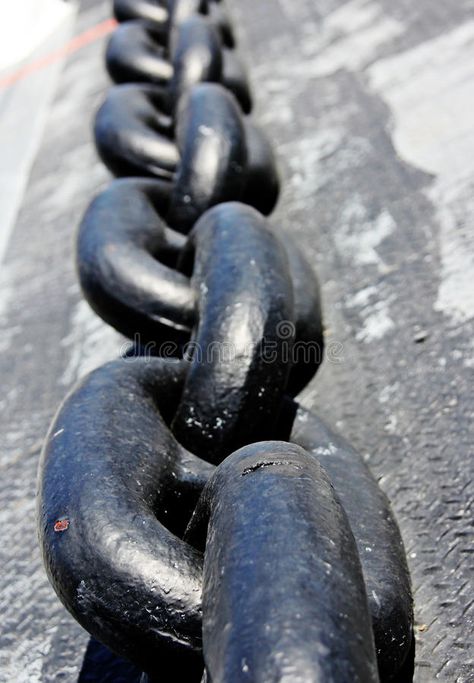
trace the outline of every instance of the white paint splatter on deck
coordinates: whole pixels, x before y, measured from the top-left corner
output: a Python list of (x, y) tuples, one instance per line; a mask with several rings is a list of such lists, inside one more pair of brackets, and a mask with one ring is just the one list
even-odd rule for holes
[(305, 70), (311, 77), (329, 75), (342, 68), (349, 70), (361, 70), (372, 60), (378, 47), (385, 44), (405, 31), (403, 24), (388, 16), (381, 4), (367, 0), (353, 0), (344, 4), (325, 18), (319, 36), (320, 40), (315, 39), (314, 27), (307, 26), (307, 37), (302, 46), (303, 52), (310, 60), (295, 64), (293, 68)]
[[(350, 0), (318, 21), (305, 20), (303, 40), (300, 44), (300, 50), (304, 59), (296, 60), (288, 60), (285, 45), (278, 45), (275, 40), (273, 47), (276, 53), (281, 53), (282, 57), (277, 69), (273, 59), (253, 70), (262, 84), (261, 72), (265, 71), (271, 79), (276, 74), (291, 73), (293, 92), (295, 87), (295, 80), (327, 76), (343, 68), (352, 71), (359, 71), (371, 63), (378, 49), (404, 32), (404, 25), (387, 15), (382, 5), (372, 0)], [(287, 9), (287, 2), (279, 1), (291, 21), (293, 17), (293, 8)]]
[(439, 243), (441, 262), (441, 278), (435, 309), (448, 315), (455, 325), (474, 317), (474, 130), (472, 126), (472, 113), (474, 106), (474, 83), (472, 67), (474, 63), (474, 21), (470, 21), (449, 33), (396, 56), (380, 61), (369, 69), (370, 86), (389, 104), (393, 119), (393, 141), (399, 156), (409, 163), (437, 176), (427, 194), (435, 207), (440, 227)]
[[(271, 98), (273, 106), (265, 110), (263, 124), (290, 124), (293, 119), (293, 106), (287, 95), (289, 89), (297, 98), (299, 91), (307, 93), (311, 79), (330, 76), (341, 69), (348, 71), (361, 71), (374, 61), (381, 46), (404, 32), (404, 26), (386, 13), (381, 5), (371, 0), (351, 0), (319, 20), (305, 20), (304, 36), (299, 48), (302, 59), (288, 60), (285, 51), (273, 45), (277, 59), (262, 64), (256, 69), (258, 81)], [(349, 98), (340, 111), (340, 116), (328, 126), (319, 121), (314, 131), (298, 140), (277, 147), (279, 155), (286, 159), (292, 173), (282, 201), (290, 208), (308, 210), (308, 205), (314, 203), (316, 210), (316, 192), (337, 181), (340, 174), (356, 167), (372, 150), (371, 140), (347, 132), (346, 120), (352, 109), (357, 112), (358, 104)], [(353, 196), (342, 206), (332, 229), (337, 250), (349, 264), (375, 266), (380, 274), (388, 270), (377, 248), (396, 229), (395, 220), (385, 208), (375, 213), (362, 196)], [(363, 325), (357, 336), (359, 340), (368, 343), (381, 338), (395, 326), (390, 314), (390, 301), (381, 291), (374, 293), (361, 311)], [(292, 19), (288, 4), (280, 1), (283, 11)]]
[(395, 230), (396, 226), (394, 219), (387, 210), (383, 210), (373, 218), (369, 214), (366, 206), (356, 197), (343, 208), (340, 214), (340, 222), (336, 229), (337, 242), (341, 251), (351, 260), (360, 265), (376, 264), (381, 272), (387, 269), (376, 249)]
[(392, 297), (387, 295), (383, 286), (376, 287), (370, 286), (358, 292), (346, 302), (349, 307), (360, 308), (359, 313), (361, 321), (361, 326), (356, 335), (356, 340), (368, 343), (381, 339), (391, 330), (395, 327), (394, 322), (390, 315), (390, 305), (392, 301)]
[[(437, 176), (426, 194), (434, 206), (440, 227), (439, 246), (441, 261), (441, 278), (435, 309), (449, 316), (454, 325), (474, 317), (474, 155), (474, 132), (472, 128), (472, 114), (474, 102), (474, 80), (471, 73), (474, 60), (474, 21), (468, 22), (450, 32), (397, 55), (375, 61), (380, 47), (404, 32), (403, 25), (387, 15), (379, 4), (365, 0), (351, 0), (319, 20), (306, 22), (305, 36), (299, 48), (305, 59), (287, 60), (285, 50), (274, 51), (282, 57), (260, 65), (255, 71), (259, 82), (272, 97), (273, 107), (267, 110), (264, 122), (290, 123), (293, 115), (286, 94), (289, 87), (296, 95), (313, 78), (331, 75), (341, 68), (347, 71), (366, 71), (369, 86), (389, 105), (393, 119), (393, 142), (399, 156), (411, 165)], [(282, 145), (278, 151), (292, 163), (291, 195), (293, 207), (307, 203), (316, 191), (330, 181), (324, 157), (338, 147), (338, 165), (344, 129), (319, 127), (313, 136), (305, 136), (296, 147), (293, 141), (291, 157)], [(375, 247), (394, 229), (393, 218), (384, 212), (373, 222), (365, 222), (366, 234), (357, 229), (357, 238), (341, 223), (342, 249), (354, 249), (354, 259), (359, 263), (372, 263), (384, 267)], [(385, 303), (369, 320), (370, 328), (366, 340), (392, 329)], [(345, 208), (346, 215), (361, 208)], [(284, 11), (288, 10), (287, 3), (281, 3)]]

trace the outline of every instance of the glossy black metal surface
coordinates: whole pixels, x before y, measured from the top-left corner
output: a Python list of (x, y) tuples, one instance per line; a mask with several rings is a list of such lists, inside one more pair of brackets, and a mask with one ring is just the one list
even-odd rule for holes
[(39, 505), (39, 533), (49, 577), (61, 600), (83, 627), (117, 653), (129, 659), (146, 671), (157, 671), (172, 665), (177, 675), (186, 675), (191, 681), (200, 661), (201, 627), (200, 601), (202, 556), (173, 533), (182, 534), (204, 483), (212, 470), (210, 465), (194, 457), (177, 444), (158, 412), (168, 415), (178, 398), (182, 368), (178, 363), (159, 360), (130, 359), (105, 365), (85, 379), (61, 408), (47, 437), (42, 458)]
[(105, 55), (106, 66), (110, 76), (117, 83), (142, 82), (169, 85), (171, 102), (175, 102), (186, 88), (198, 82), (221, 82), (237, 99), (245, 114), (251, 110), (251, 98), (247, 75), (235, 51), (222, 46), (215, 26), (204, 15), (192, 15), (178, 26), (172, 35), (171, 45), (168, 44), (169, 35), (163, 29), (143, 20), (128, 21), (118, 26), (110, 38)]
[(292, 395), (298, 394), (310, 381), (322, 363), (324, 352), (324, 334), (319, 282), (313, 269), (292, 237), (280, 230), (278, 236), (285, 248), (292, 277), (295, 312), (295, 336), (296, 342), (293, 353), (293, 362), (288, 383), (287, 392)]
[(162, 28), (168, 32), (191, 16), (200, 13), (209, 16), (213, 24), (218, 28), (222, 43), (229, 47), (234, 47), (235, 41), (230, 20), (223, 3), (218, 0), (113, 0), (113, 8), (116, 19), (121, 22), (137, 19), (145, 20), (157, 28)]
[(227, 13), (219, 0), (188, 0), (171, 0), (169, 3), (170, 21), (170, 32), (190, 17), (200, 13), (208, 16), (218, 31), (223, 44), (229, 47), (233, 47), (235, 43), (232, 27)]
[[(200, 671), (200, 590), (202, 555), (180, 540), (202, 488), (215, 468), (192, 455), (176, 442), (167, 427), (181, 398), (188, 363), (152, 358), (135, 358), (113, 362), (88, 375), (67, 399), (55, 418), (45, 445), (40, 469), (39, 530), (48, 575), (61, 600), (84, 628), (115, 651), (151, 673), (161, 671), (159, 662), (169, 662), (190, 677)], [(358, 453), (314, 415), (289, 401), (276, 429), (276, 435), (305, 447), (309, 458), (323, 465), (345, 510), (357, 544), (373, 622), (379, 666), (385, 681), (395, 674), (408, 650), (411, 630), (411, 606), (408, 577), (400, 537), (388, 504)], [(286, 579), (276, 563), (273, 568), (276, 582)], [(249, 520), (258, 521), (257, 508), (247, 508)], [(394, 656), (389, 647), (391, 637), (396, 647)]]
[(224, 2), (220, 0), (208, 0), (207, 6), (205, 10), (206, 14), (208, 14), (211, 20), (219, 30), (222, 42), (226, 46), (233, 49), (236, 45), (236, 41), (231, 21)]
[(155, 28), (162, 28), (165, 32), (168, 27), (169, 15), (166, 1), (160, 0), (113, 0), (113, 9), (115, 17), (119, 21), (126, 21), (136, 19), (142, 19), (146, 20), (155, 26)]
[[(175, 122), (170, 115), (169, 89), (149, 84), (123, 84), (111, 88), (105, 101), (96, 115), (95, 132), (96, 146), (103, 161), (116, 176), (145, 175), (176, 180), (169, 219), (179, 230), (189, 229), (202, 210), (222, 201), (241, 200), (254, 205), (264, 212), (270, 212), (276, 201), (279, 187), (275, 161), (263, 136), (244, 120), (235, 98), (221, 84), (201, 83), (190, 88), (180, 100)], [(258, 183), (259, 191), (250, 190), (253, 183)]]
[(355, 543), (347, 518), (326, 474), (316, 459), (297, 445), (276, 441), (251, 444), (231, 455), (215, 471), (203, 492), (187, 532), (187, 538), (205, 549), (203, 584), (203, 649), (208, 681), (219, 683), (298, 681), (309, 683), (347, 683), (352, 680), (367, 683), (378, 681), (376, 657), (362, 572)]
[(179, 26), (171, 36), (171, 43), (169, 47), (169, 55), (173, 68), (173, 75), (170, 85), (170, 95), (173, 102), (177, 103), (182, 94), (192, 86), (201, 82), (219, 82), (222, 78), (223, 59), (221, 46), (218, 34), (213, 25), (200, 15), (195, 15), (190, 17)]
[(103, 162), (116, 176), (127, 176), (148, 175), (160, 178), (172, 179), (179, 162), (179, 153), (173, 138), (173, 122), (167, 113), (168, 105), (168, 90), (155, 85), (141, 84), (122, 84), (110, 89), (106, 99), (96, 115), (94, 130), (96, 146)]
[[(181, 442), (196, 453), (214, 462), (219, 462), (234, 449), (253, 441), (270, 437), (286, 386), (291, 365), (290, 359), (294, 340), (294, 312), (291, 276), (285, 250), (259, 213), (247, 205), (230, 203), (217, 206), (206, 213), (195, 225), (182, 259), (182, 267), (193, 266), (191, 281), (198, 301), (198, 324), (193, 336), (194, 347), (180, 403), (173, 421), (173, 431)], [(290, 334), (286, 337), (281, 331), (290, 326)]]
[(145, 82), (161, 85), (167, 85), (173, 76), (173, 67), (168, 57), (165, 45), (166, 39), (166, 34), (143, 20), (133, 20), (119, 25), (112, 35), (107, 46), (105, 57), (106, 66), (109, 74), (116, 83)]
[(247, 176), (242, 201), (256, 208), (262, 213), (266, 215), (270, 214), (275, 207), (279, 195), (280, 185), (276, 162), (272, 147), (264, 132), (252, 123), (250, 119), (245, 119), (245, 130), (247, 149)]
[(348, 442), (330, 428), (317, 416), (299, 406), (293, 405), (295, 411), (290, 439), (301, 446), (318, 460), (326, 470), (348, 517), (357, 545), (363, 571), (372, 620), (380, 677), (383, 682), (396, 677), (409, 653), (412, 641), (413, 605), (409, 573), (402, 539), (388, 500), (361, 457)]
[(206, 11), (208, 4), (208, 0), (172, 0), (168, 3), (170, 18), (170, 31), (171, 31), (185, 21), (199, 13)]
[(180, 100), (177, 114), (176, 141), (180, 153), (181, 161), (173, 186), (168, 217), (169, 225), (186, 234), (206, 209), (216, 204), (240, 198), (246, 181), (247, 149), (244, 127), (236, 101), (221, 85), (203, 83), (192, 88)]
[[(178, 261), (186, 240), (184, 236), (168, 228), (163, 218), (168, 212), (170, 188), (168, 183), (139, 178), (116, 180), (93, 201), (82, 220), (77, 240), (77, 267), (83, 292), (93, 309), (108, 323), (146, 349), (149, 355), (181, 356), (183, 345), (190, 340), (191, 332), (198, 320), (198, 300), (201, 294), (193, 289), (189, 277), (178, 269)], [(277, 232), (286, 250), (293, 289), (295, 330), (288, 325), (280, 330), (281, 339), (286, 343), (296, 337), (295, 360), (290, 372), (288, 391), (295, 395), (310, 381), (320, 364), (323, 352), (323, 336), (318, 282), (311, 268), (295, 243), (281, 232)], [(228, 208), (237, 221), (241, 213), (241, 207)], [(248, 260), (244, 259), (242, 264), (248, 269)], [(227, 276), (223, 273), (221, 281)]]
[(223, 62), (222, 83), (229, 91), (233, 93), (245, 114), (251, 113), (252, 105), (252, 100), (248, 78), (246, 70), (241, 60), (237, 55), (235, 50), (228, 49), (224, 49), (223, 54)]
[(76, 683), (143, 683), (143, 676), (141, 670), (127, 660), (113, 653), (100, 642), (91, 637), (89, 641), (80, 672)]
[(171, 188), (169, 184), (149, 179), (121, 179), (114, 182), (92, 202), (82, 221), (77, 241), (77, 267), (83, 292), (94, 310), (107, 322), (143, 346), (147, 346), (148, 354), (180, 356), (182, 344), (188, 340), (196, 319), (196, 298), (188, 277), (177, 270), (176, 263), (185, 241), (184, 236), (169, 229), (161, 217), (167, 213)]

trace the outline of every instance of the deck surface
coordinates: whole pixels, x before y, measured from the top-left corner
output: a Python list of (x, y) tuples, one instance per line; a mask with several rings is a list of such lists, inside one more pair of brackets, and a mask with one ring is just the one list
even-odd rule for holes
[[(328, 352), (322, 371), (303, 394), (303, 403), (320, 413), (363, 453), (393, 504), (406, 546), (416, 599), (416, 682), (474, 682), (473, 635), (472, 455), (474, 300), (474, 118), (474, 18), (472, 1), (391, 0), (228, 0), (257, 101), (256, 115), (276, 146), (284, 188), (274, 220), (301, 242), (322, 283)], [(96, 157), (91, 138), (91, 121), (108, 85), (102, 59), (104, 40), (95, 41), (67, 58), (57, 81), (17, 216), (5, 245), (0, 277), (0, 348), (2, 446), (0, 456), (0, 615), (0, 681), (22, 683), (76, 682), (88, 637), (62, 609), (46, 579), (37, 547), (35, 524), (35, 478), (42, 438), (59, 403), (78, 378), (94, 367), (118, 355), (125, 340), (101, 322), (82, 301), (74, 269), (74, 236), (79, 219), (91, 198), (110, 178)], [(76, 35), (111, 16), (108, 2), (82, 2), (72, 30)]]

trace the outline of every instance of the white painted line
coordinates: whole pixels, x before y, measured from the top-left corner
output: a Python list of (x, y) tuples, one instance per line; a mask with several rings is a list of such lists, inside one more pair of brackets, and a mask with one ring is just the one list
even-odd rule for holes
[[(0, 263), (3, 261), (10, 237), (21, 202), (31, 168), (38, 149), (47, 116), (49, 105), (54, 93), (63, 61), (59, 60), (32, 74), (0, 92), (0, 148), (2, 152), (0, 159)], [(36, 58), (60, 47), (71, 37), (76, 9), (74, 5), (65, 3), (60, 0), (32, 0), (38, 8), (32, 12), (33, 19), (38, 13), (42, 17), (37, 31), (28, 22), (23, 26), (18, 24), (18, 12), (14, 17), (9, 11), (2, 15), (2, 34), (8, 33), (9, 27), (11, 31), (10, 39), (6, 43), (10, 45), (15, 40), (15, 36), (23, 43), (18, 33), (23, 29), (28, 39), (34, 43), (32, 36), (41, 37), (42, 45), (29, 57)], [(2, 48), (0, 59), (4, 64), (8, 61)], [(19, 9), (17, 5), (23, 8), (22, 3), (10, 3)], [(19, 49), (11, 54), (21, 53)]]

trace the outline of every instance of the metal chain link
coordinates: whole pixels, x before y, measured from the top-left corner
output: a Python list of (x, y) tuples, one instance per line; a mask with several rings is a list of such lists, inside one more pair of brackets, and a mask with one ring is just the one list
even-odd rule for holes
[(38, 515), (40, 537), (48, 576), (63, 603), (84, 628), (113, 651), (135, 663), (150, 681), (163, 681), (173, 670), (173, 680), (220, 682), (317, 681), (387, 681), (396, 679), (410, 650), (413, 618), (409, 576), (402, 541), (387, 499), (357, 452), (293, 397), (310, 381), (322, 361), (323, 339), (319, 290), (315, 275), (299, 248), (266, 220), (278, 198), (279, 184), (274, 155), (266, 138), (247, 116), (252, 107), (247, 78), (236, 53), (234, 34), (223, 2), (215, 0), (115, 0), (114, 11), (120, 23), (107, 48), (106, 66), (115, 83), (95, 118), (97, 152), (117, 179), (90, 204), (80, 227), (77, 244), (78, 272), (85, 297), (101, 318), (134, 341), (129, 356), (101, 367), (83, 379), (64, 402), (49, 431), (41, 458)]

